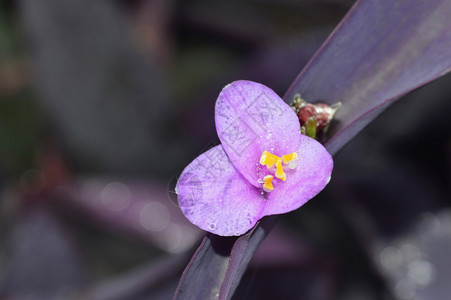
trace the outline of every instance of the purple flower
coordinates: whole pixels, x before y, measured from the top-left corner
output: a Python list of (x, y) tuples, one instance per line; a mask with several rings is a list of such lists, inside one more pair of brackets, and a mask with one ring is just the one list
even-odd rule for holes
[(317, 141), (301, 134), (299, 121), (294, 111), (271, 89), (261, 84), (249, 81), (236, 81), (224, 87), (217, 100), (215, 110), (216, 129), (222, 144), (215, 147), (202, 154), (186, 167), (180, 177), (176, 187), (179, 205), (185, 216), (194, 224), (204, 230), (223, 236), (242, 235), (250, 229), (264, 216), (285, 213), (297, 209), (321, 191), (329, 181), (333, 166), (332, 158), (325, 148)]

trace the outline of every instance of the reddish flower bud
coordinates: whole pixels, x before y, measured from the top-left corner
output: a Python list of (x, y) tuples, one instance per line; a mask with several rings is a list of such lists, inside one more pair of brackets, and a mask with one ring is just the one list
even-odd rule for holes
[(324, 113), (319, 113), (316, 115), (317, 129), (320, 130), (324, 128), (330, 121), (329, 118), (330, 116), (331, 115), (326, 113), (322, 112)]
[(297, 113), (300, 123), (301, 126), (303, 126), (308, 119), (312, 117), (316, 116), (316, 110), (314, 106), (310, 104), (307, 104), (299, 109), (299, 112)]
[[(341, 103), (339, 102), (331, 106), (327, 104), (323, 103), (319, 103), (311, 104), (302, 99), (298, 93), (294, 98), (291, 104), (292, 109), (296, 112), (301, 126), (301, 129), (304, 128), (304, 133), (306, 129), (306, 122), (311, 121), (315, 122), (316, 126), (315, 132), (321, 131), (326, 132), (329, 124), (333, 118), (337, 110), (341, 107)], [(312, 124), (308, 125), (312, 127)]]

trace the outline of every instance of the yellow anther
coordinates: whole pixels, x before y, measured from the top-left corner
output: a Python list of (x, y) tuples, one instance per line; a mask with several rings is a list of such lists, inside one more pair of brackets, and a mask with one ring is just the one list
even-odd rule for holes
[(265, 150), (264, 152), (263, 150), (263, 152), (260, 159), (260, 163), (261, 165), (265, 165), (266, 164), (266, 160), (269, 153), (269, 152)]
[(266, 175), (263, 179), (264, 182), (263, 189), (266, 192), (271, 192), (274, 188), (272, 182), (272, 181), (274, 177), (271, 175)]
[(297, 160), (298, 156), (296, 152), (294, 152), (292, 153), (287, 155), (283, 155), (282, 158), (284, 164), (289, 164), (290, 161), (294, 161)]
[(276, 170), (275, 175), (277, 178), (282, 180), (285, 181), (287, 176), (282, 166), (281, 160), (278, 160), (276, 164)]
[(265, 165), (269, 168), (272, 168), (277, 162), (281, 160), (281, 158), (265, 150), (262, 154), (260, 159), (260, 163), (261, 165)]
[[(269, 171), (275, 175), (275, 177), (285, 182), (287, 178), (284, 168), (294, 169), (296, 166), (296, 162), (298, 155), (296, 152), (280, 157), (269, 152), (265, 150), (262, 154), (260, 158), (260, 165), (266, 165)], [(263, 181), (259, 181), (263, 184), (263, 189), (265, 192), (269, 192), (273, 190), (273, 186), (272, 181), (274, 176), (268, 175), (263, 178)]]

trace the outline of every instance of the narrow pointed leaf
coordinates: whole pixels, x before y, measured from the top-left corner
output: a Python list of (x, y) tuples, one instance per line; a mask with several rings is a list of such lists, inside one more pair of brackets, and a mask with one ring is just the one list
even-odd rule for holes
[(363, 0), (356, 3), (349, 13), (315, 55), (291, 86), (285, 97), (288, 101), (298, 92), (309, 102), (321, 101), (332, 104), (340, 101), (344, 104), (334, 117), (339, 123), (331, 127), (330, 138), (327, 142), (328, 150), (333, 154), (377, 116), (390, 104), (403, 95), (447, 73), (451, 68), (451, 1), (447, 0), (430, 1), (426, 0), (403, 0), (391, 1)]
[[(357, 2), (291, 86), (284, 98), (288, 103), (298, 93), (309, 102), (321, 101), (331, 104), (339, 101), (344, 104), (338, 112), (325, 140), (327, 149), (334, 154), (392, 103), (403, 95), (447, 73), (451, 67), (451, 0), (396, 0), (390, 1), (362, 0)], [(213, 295), (208, 299), (230, 299), (238, 284), (250, 260), (266, 234), (253, 234), (262, 230), (266, 232), (270, 229), (270, 225), (263, 230), (261, 225), (268, 221), (264, 218), (253, 230), (237, 239), (233, 247), (222, 248), (217, 242), (222, 242), (220, 238), (201, 245), (196, 254), (204, 253), (193, 257), (182, 278), (175, 299), (197, 299), (199, 286), (195, 283), (202, 282), (201, 289), (221, 292)], [(210, 269), (211, 261), (220, 261), (223, 268)], [(217, 251), (223, 251), (220, 256)]]
[(223, 281), (233, 246), (237, 239), (236, 237), (223, 237), (211, 234), (207, 234), (199, 247), (191, 259), (180, 280), (174, 299), (218, 299), (221, 285)]
[(53, 192), (54, 203), (63, 209), (62, 211), (67, 214), (73, 214), (75, 209), (84, 220), (90, 221), (102, 226), (107, 229), (143, 240), (164, 251), (171, 253), (182, 253), (192, 248), (196, 241), (201, 238), (202, 232), (185, 218), (179, 208), (167, 199), (167, 187), (157, 182), (125, 181), (97, 178), (83, 178), (63, 184)]
[(221, 300), (230, 299), (238, 286), (243, 275), (247, 267), (261, 243), (268, 234), (275, 223), (277, 216), (271, 216), (265, 218), (258, 223), (256, 227), (248, 233), (239, 238), (233, 247), (231, 252), (228, 266), (224, 280), (222, 283), (219, 298)]
[[(269, 232), (276, 220), (276, 216), (263, 218), (251, 231), (237, 239), (236, 237), (223, 237), (211, 234), (208, 234), (204, 239), (189, 263), (183, 274), (176, 292), (174, 299), (227, 299), (228, 295), (232, 295), (245, 271), (247, 266), (263, 240)], [(233, 254), (234, 260), (229, 259)]]

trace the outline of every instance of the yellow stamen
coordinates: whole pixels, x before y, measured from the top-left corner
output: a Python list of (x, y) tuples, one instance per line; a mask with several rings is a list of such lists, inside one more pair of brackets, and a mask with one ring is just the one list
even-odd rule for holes
[[(265, 150), (262, 154), (260, 158), (260, 165), (266, 165), (269, 171), (275, 174), (275, 177), (285, 182), (287, 178), (284, 168), (294, 169), (296, 166), (296, 162), (298, 155), (296, 152), (280, 157), (269, 152)], [(272, 181), (274, 176), (270, 175), (266, 175), (263, 179), (264, 180), (259, 182), (263, 183), (263, 189), (265, 192), (269, 192), (273, 190), (273, 186)]]
[(274, 177), (271, 175), (266, 175), (263, 179), (264, 182), (263, 189), (266, 192), (270, 192), (274, 189), (273, 186), (272, 181)]
[(289, 164), (290, 161), (294, 161), (297, 160), (298, 156), (296, 152), (294, 152), (292, 153), (287, 155), (283, 155), (282, 158), (284, 164)]
[(260, 163), (261, 165), (265, 165), (267, 157), (267, 156), (269, 152), (265, 150), (264, 152), (263, 150), (263, 152), (260, 159)]
[(276, 164), (276, 170), (275, 175), (277, 178), (282, 180), (285, 181), (287, 176), (283, 169), (282, 164), (280, 159)]
[(260, 163), (261, 165), (265, 165), (269, 168), (272, 168), (281, 158), (265, 150), (262, 154), (260, 159)]

